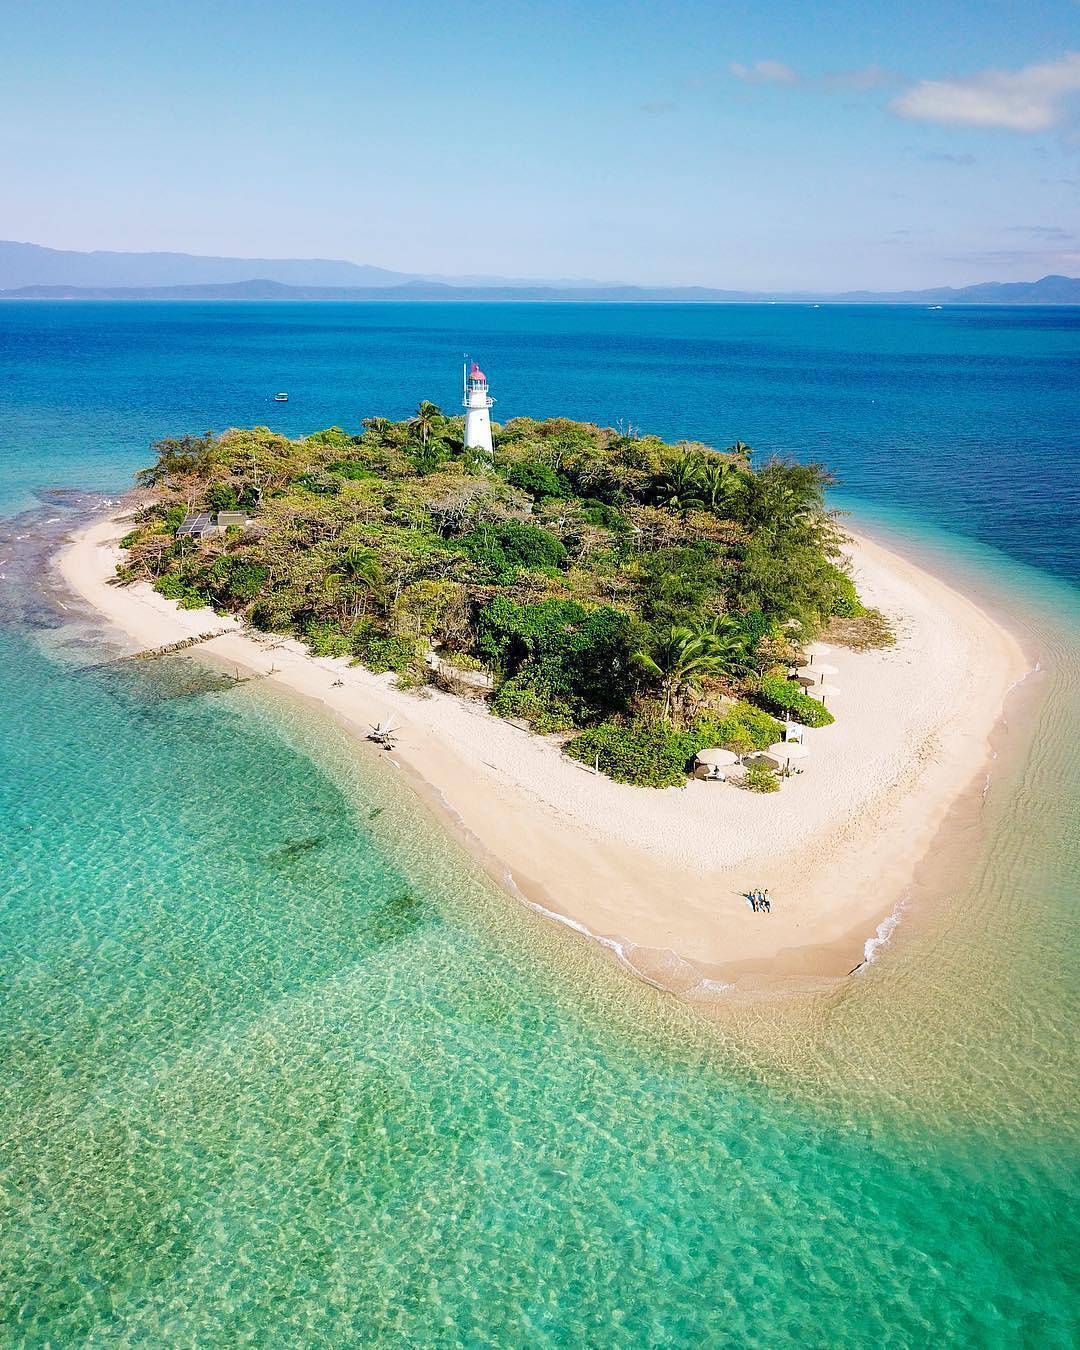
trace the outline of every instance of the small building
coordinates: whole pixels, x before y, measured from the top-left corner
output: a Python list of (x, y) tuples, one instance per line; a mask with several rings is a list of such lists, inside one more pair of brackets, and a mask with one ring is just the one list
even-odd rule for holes
[(227, 510), (218, 512), (216, 517), (210, 512), (191, 513), (186, 517), (176, 531), (176, 538), (188, 538), (200, 540), (222, 534), (230, 527), (246, 528), (251, 522), (246, 512), (241, 510)]
[(220, 532), (210, 512), (206, 512), (188, 514), (177, 530), (176, 537), (181, 538), (204, 539)]

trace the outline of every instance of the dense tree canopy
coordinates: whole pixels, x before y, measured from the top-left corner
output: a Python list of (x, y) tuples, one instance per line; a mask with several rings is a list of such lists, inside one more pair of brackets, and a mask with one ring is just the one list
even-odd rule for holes
[[(370, 418), (355, 436), (335, 427), (295, 441), (261, 427), (159, 441), (155, 464), (138, 476), (155, 494), (128, 540), (123, 579), (147, 578), (179, 602), (241, 613), (260, 628), (297, 634), (318, 651), (347, 655), (411, 681), (429, 678), (426, 652), (483, 666), (495, 677), (494, 711), (525, 718), (542, 730), (616, 726), (601, 737), (607, 755), (647, 727), (649, 746), (745, 699), (779, 711), (778, 688), (761, 682), (787, 676), (791, 632), (811, 636), (835, 613), (853, 617), (863, 612), (840, 559), (841, 535), (822, 498), (830, 477), (820, 465), (775, 460), (756, 466), (742, 442), (720, 453), (700, 444), (673, 444), (562, 419), (515, 419), (495, 428), (495, 463), (477, 462), (463, 450), (461, 420), (424, 401), (406, 422)], [(176, 526), (188, 510), (225, 510), (239, 506), (251, 512), (250, 524), (199, 542), (176, 538)]]

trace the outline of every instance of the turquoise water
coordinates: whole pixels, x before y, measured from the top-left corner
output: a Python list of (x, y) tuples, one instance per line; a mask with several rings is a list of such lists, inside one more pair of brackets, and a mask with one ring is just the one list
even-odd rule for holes
[[(1075, 1345), (1077, 987), (1078, 599), (1068, 584), (953, 532), (916, 527), (890, 497), (863, 493), (858, 513), (1019, 615), (1044, 666), (1035, 728), (1014, 730), (1032, 754), (1006, 753), (944, 902), (906, 916), (882, 955), (838, 995), (727, 1011), (717, 1022), (630, 980), (600, 953), (504, 896), (436, 829), (383, 759), (357, 756), (319, 715), (284, 705), (257, 682), (240, 684), (183, 660), (97, 665), (110, 652), (90, 623), (59, 606), (40, 561), (70, 508), (56, 504), (10, 523), (0, 555), (0, 807), (6, 884), (0, 911), (0, 1342), (15, 1344), (236, 1345)], [(40, 392), (22, 404), (22, 483), (114, 486), (133, 451), (118, 442), (82, 459), (67, 438), (53, 457), (48, 429), (63, 420)], [(425, 325), (394, 340), (428, 350)], [(122, 382), (109, 415), (124, 424)], [(66, 340), (80, 352), (79, 318)]]

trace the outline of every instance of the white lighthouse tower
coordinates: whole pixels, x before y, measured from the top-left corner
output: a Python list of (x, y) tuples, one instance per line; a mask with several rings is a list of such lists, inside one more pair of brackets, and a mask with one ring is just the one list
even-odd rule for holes
[(489, 409), (495, 401), (489, 396), (486, 376), (474, 360), (464, 376), (464, 394), (463, 405), (466, 410), (465, 418), (464, 444), (467, 449), (472, 448), (489, 460), (493, 457), (493, 449)]

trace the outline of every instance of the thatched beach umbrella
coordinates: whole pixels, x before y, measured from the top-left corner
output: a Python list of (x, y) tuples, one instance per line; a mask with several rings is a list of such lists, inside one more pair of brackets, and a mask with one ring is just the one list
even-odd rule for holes
[(801, 667), (798, 671), (799, 677), (808, 677), (815, 680), (824, 680), (825, 677), (840, 674), (839, 669), (832, 665), (822, 662), (815, 662), (814, 664)]
[(738, 762), (739, 758), (734, 752), (721, 748), (699, 750), (695, 757), (698, 763), (710, 767), (719, 767), (733, 764)]
[(807, 758), (811, 753), (808, 747), (798, 742), (779, 742), (768, 747), (766, 753), (782, 762), (786, 770), (792, 761)]

